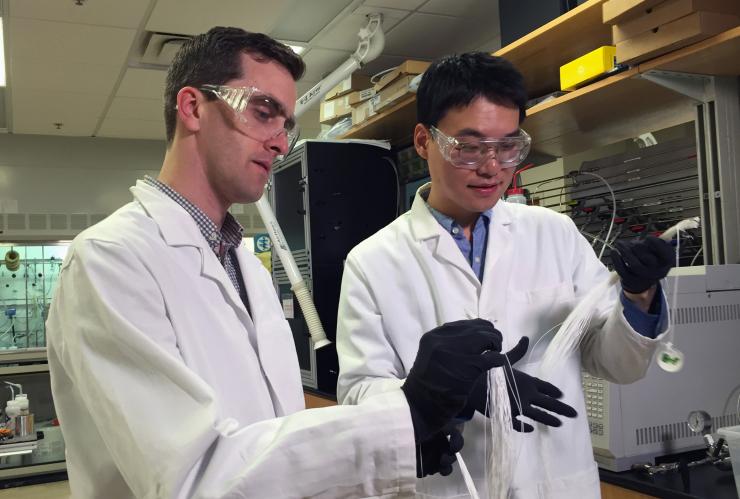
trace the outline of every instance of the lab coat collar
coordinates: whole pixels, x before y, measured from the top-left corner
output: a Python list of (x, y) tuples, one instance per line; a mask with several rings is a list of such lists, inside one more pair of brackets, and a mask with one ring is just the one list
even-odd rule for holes
[[(420, 194), (431, 188), (431, 181), (421, 186), (417, 191), (411, 209), (411, 219), (410, 223), (413, 236), (415, 240), (419, 241), (437, 237), (443, 232), (440, 225), (430, 212), (424, 200)], [(493, 208), (493, 212), (489, 231), (493, 230), (494, 226), (507, 226), (512, 223), (513, 217), (510, 209), (502, 199)]]
[(156, 188), (139, 179), (134, 187), (129, 188), (134, 197), (158, 226), (161, 234), (167, 244), (171, 246), (193, 246), (212, 251), (199, 229), (196, 222), (183, 208), (167, 195)]
[[(217, 283), (226, 301), (233, 309), (244, 325), (251, 344), (259, 358), (263, 369), (272, 387), (271, 394), (278, 414), (286, 414), (298, 409), (293, 401), (300, 396), (300, 383), (295, 390), (285, 386), (283, 367), (276, 359), (283, 352), (275, 352), (271, 336), (270, 315), (263, 306), (265, 290), (259, 279), (249, 277), (258, 271), (258, 264), (247, 255), (241, 247), (235, 252), (242, 273), (247, 294), (250, 300), (252, 317), (247, 311), (225, 270), (201, 233), (192, 216), (173, 200), (155, 187), (138, 180), (136, 185), (131, 188), (132, 194), (158, 226), (165, 243), (172, 247), (185, 246), (197, 247), (201, 255), (201, 275)], [(264, 361), (265, 355), (273, 360)]]
[[(410, 213), (410, 224), (412, 237), (419, 243), (426, 242), (436, 259), (456, 267), (480, 290), (481, 284), (468, 262), (462, 254), (452, 238), (441, 226), (431, 213), (421, 194), (432, 185), (428, 183), (418, 188)], [(508, 254), (511, 250), (510, 226), (514, 219), (511, 208), (505, 201), (501, 200), (494, 206), (490, 224), (487, 243), (487, 253), (483, 279), (491, 279), (493, 275), (500, 276), (503, 271), (495, 265), (500, 262), (503, 254)]]
[[(131, 187), (131, 191), (135, 198), (158, 226), (165, 243), (172, 247), (187, 246), (197, 247), (201, 254), (201, 274), (206, 277), (218, 283), (229, 302), (238, 312), (249, 328), (253, 329), (252, 320), (247, 313), (246, 309), (225, 270), (203, 236), (192, 216), (173, 200), (155, 187), (139, 180), (135, 186)], [(245, 263), (239, 257), (240, 266)]]

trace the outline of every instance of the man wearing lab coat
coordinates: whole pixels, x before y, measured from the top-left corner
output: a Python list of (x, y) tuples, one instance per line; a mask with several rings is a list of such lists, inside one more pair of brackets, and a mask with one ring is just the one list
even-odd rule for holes
[[(241, 226), (226, 212), (231, 204), (254, 202), (261, 196), (275, 157), (288, 152), (296, 136), (294, 120), (295, 82), (304, 70), (303, 62), (286, 47), (268, 37), (234, 28), (216, 28), (185, 43), (168, 71), (165, 99), (165, 116), (168, 145), (159, 179), (147, 177), (131, 189), (134, 200), (75, 239), (63, 264), (48, 320), (48, 355), (54, 401), (66, 443), (69, 480), (74, 498), (107, 498), (234, 497), (262, 499), (312, 497), (403, 497), (413, 493), (420, 459), (426, 464), (423, 474), (449, 473), (462, 439), (447, 423), (462, 409), (479, 374), (504, 363), (500, 335), (487, 320), (461, 321), (432, 329), (419, 347), (420, 361), (401, 388), (370, 397), (359, 406), (305, 410), (295, 346), (268, 273), (243, 246)], [(441, 368), (451, 354), (456, 358), (455, 366)]]
[[(477, 317), (490, 320), (503, 335), (504, 350), (526, 337), (530, 339), (530, 353), (514, 366), (519, 380), (538, 373), (538, 366), (555, 327), (587, 292), (607, 279), (607, 271), (569, 218), (548, 209), (505, 202), (500, 199), (511, 182), (515, 168), (526, 157), (530, 139), (519, 127), (525, 116), (526, 93), (521, 75), (506, 61), (480, 52), (444, 58), (432, 64), (423, 77), (417, 93), (417, 124), (413, 133), (416, 152), (428, 162), (431, 182), (419, 189), (409, 211), (352, 250), (346, 259), (338, 316), (337, 345), (340, 368), (337, 396), (344, 404), (354, 404), (402, 384), (415, 360), (420, 335), (440, 323)], [(550, 381), (564, 391), (563, 401), (578, 410), (577, 419), (562, 419), (562, 427), (552, 429), (541, 425), (517, 427), (525, 432), (514, 433), (513, 476), (509, 485), (511, 499), (589, 499), (599, 497), (599, 478), (593, 457), (581, 383), (581, 368), (613, 382), (631, 383), (645, 374), (663, 328), (660, 318), (664, 308), (657, 283), (670, 270), (673, 254), (669, 244), (654, 238), (620, 246), (614, 260), (622, 279), (622, 290), (605, 300), (577, 353), (568, 358)], [(465, 447), (461, 453), (482, 497), (487, 497), (485, 448), (499, 442), (486, 442), (487, 419), (485, 377), (461, 417), (472, 418), (464, 426)], [(417, 486), (420, 497), (469, 497), (458, 468), (451, 475), (422, 478)]]

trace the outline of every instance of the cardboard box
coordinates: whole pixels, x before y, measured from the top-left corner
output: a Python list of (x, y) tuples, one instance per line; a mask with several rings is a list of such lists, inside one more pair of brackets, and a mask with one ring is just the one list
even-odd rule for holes
[(388, 73), (381, 77), (374, 87), (377, 93), (378, 92), (402, 75), (413, 75), (422, 74), (428, 68), (430, 64), (429, 62), (414, 60), (407, 60)]
[(320, 116), (319, 121), (323, 124), (334, 124), (342, 118), (351, 114), (352, 109), (349, 102), (349, 95), (344, 95), (344, 96), (321, 102), (320, 109)]
[(409, 74), (398, 78), (392, 83), (388, 85), (384, 88), (375, 96), (379, 98), (375, 108), (376, 112), (381, 110), (393, 104), (404, 96), (415, 93), (410, 88), (411, 81), (417, 76), (413, 74)]
[(375, 106), (379, 100), (379, 96), (375, 94), (375, 96), (352, 107), (352, 124), (353, 126), (361, 123), (365, 121), (375, 114)]
[(656, 28), (663, 25), (691, 14), (698, 11), (715, 12), (730, 14), (740, 16), (740, 0), (666, 0), (655, 7), (642, 12), (640, 16), (612, 26), (613, 43), (615, 44)]
[(740, 17), (731, 15), (709, 12), (697, 12), (659, 27), (655, 30), (647, 32), (619, 43), (616, 46), (617, 62), (632, 64), (644, 61), (686, 46), (740, 25)]
[(615, 65), (616, 47), (612, 46), (603, 46), (584, 55), (560, 67), (560, 80), (561, 90), (571, 91), (613, 69)]
[(349, 105), (354, 106), (362, 102), (367, 100), (377, 94), (374, 88), (368, 88), (363, 90), (353, 92), (349, 94)]
[(602, 6), (602, 10), (603, 24), (613, 25), (626, 20), (637, 17), (647, 10), (663, 2), (665, 0), (608, 0)]
[(371, 86), (370, 77), (362, 74), (353, 73), (353, 74), (347, 77), (334, 87), (325, 95), (324, 100), (330, 100), (335, 98), (357, 90), (361, 90)]

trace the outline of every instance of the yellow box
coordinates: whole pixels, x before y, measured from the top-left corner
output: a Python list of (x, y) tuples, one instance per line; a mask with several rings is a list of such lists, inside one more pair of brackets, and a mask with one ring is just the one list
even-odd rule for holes
[(575, 90), (578, 86), (588, 82), (600, 76), (614, 68), (616, 64), (616, 46), (603, 46), (578, 58), (560, 67), (560, 79), (561, 89), (566, 91)]

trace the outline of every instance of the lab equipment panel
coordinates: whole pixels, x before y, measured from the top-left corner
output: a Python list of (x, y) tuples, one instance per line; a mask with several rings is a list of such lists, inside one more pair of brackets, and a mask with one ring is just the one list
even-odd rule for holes
[(601, 467), (614, 471), (626, 471), (635, 463), (653, 462), (654, 458), (705, 447), (701, 434), (693, 433), (686, 422), (691, 411), (702, 410), (711, 415), (711, 431), (715, 433), (718, 428), (740, 424), (737, 403), (740, 392), (740, 363), (736, 360), (740, 347), (740, 264), (679, 269), (666, 279), (665, 288), (668, 303), (672, 304), (673, 289), (677, 286), (676, 304), (670, 313), (674, 331), (673, 343), (685, 356), (683, 369), (675, 373), (665, 372), (654, 361), (644, 378), (630, 385), (616, 385), (583, 372), (582, 381), (595, 458)]
[[(682, 220), (701, 215), (701, 205), (696, 145), (694, 139), (680, 139), (662, 143), (634, 151), (582, 163), (579, 171), (572, 174), (567, 179), (570, 215), (582, 233), (591, 242), (598, 255), (603, 252), (602, 261), (610, 267), (612, 247), (615, 241), (642, 238), (649, 234), (658, 235), (664, 230)], [(679, 266), (703, 265), (702, 229), (695, 229), (683, 234), (679, 250)], [(603, 179), (610, 185), (614, 195), (614, 201), (608, 188)], [(616, 212), (612, 211), (616, 200)]]
[(59, 243), (38, 244), (0, 243), (0, 302), (2, 315), (0, 317), (0, 351), (33, 348), (45, 348), (46, 344), (45, 322), (53, 293), (56, 286), (62, 262), (67, 250), (68, 244)]
[[(344, 260), (353, 247), (393, 220), (398, 213), (399, 184), (391, 154), (386, 148), (374, 144), (338, 141), (307, 141), (298, 146), (288, 157), (275, 166), (269, 194), (272, 207), (301, 273), (306, 281), (328, 339), (335, 341), (337, 311)], [(273, 251), (273, 276), (284, 312), (292, 330), (304, 385), (331, 394), (335, 394), (338, 372), (338, 364), (334, 343), (315, 352), (299, 305), (293, 294), (285, 270)]]

